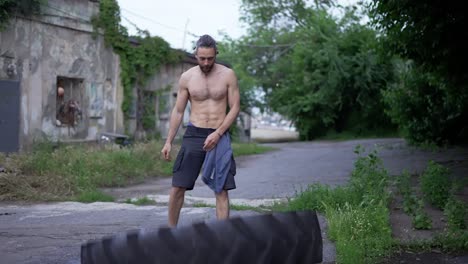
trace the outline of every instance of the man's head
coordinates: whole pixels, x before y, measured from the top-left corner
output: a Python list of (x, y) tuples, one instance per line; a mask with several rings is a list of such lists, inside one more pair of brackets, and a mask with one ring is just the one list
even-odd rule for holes
[(197, 59), (199, 66), (203, 73), (208, 74), (212, 69), (215, 62), (216, 54), (218, 53), (217, 49), (216, 42), (211, 36), (207, 35), (202, 35), (199, 39), (196, 44), (195, 55)]
[(61, 98), (63, 98), (65, 92), (63, 87), (59, 86), (57, 89), (57, 96)]

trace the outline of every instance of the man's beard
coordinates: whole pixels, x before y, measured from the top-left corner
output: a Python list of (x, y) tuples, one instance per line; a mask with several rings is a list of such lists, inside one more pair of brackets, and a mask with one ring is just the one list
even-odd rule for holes
[(199, 66), (200, 68), (203, 73), (207, 74), (212, 70), (213, 66), (213, 65), (204, 66), (200, 65)]

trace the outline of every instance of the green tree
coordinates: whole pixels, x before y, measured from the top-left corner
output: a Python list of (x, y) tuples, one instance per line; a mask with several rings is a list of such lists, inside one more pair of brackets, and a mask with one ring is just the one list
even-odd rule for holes
[(392, 62), (379, 56), (378, 47), (378, 39), (375, 31), (368, 27), (359, 23), (360, 17), (354, 8), (344, 9), (344, 16), (338, 19), (329, 14), (328, 1), (317, 2), (309, 6), (303, 1), (281, 1), (277, 0), (245, 1), (243, 3), (244, 20), (250, 25), (249, 34), (237, 43), (241, 67), (250, 76), (256, 80), (250, 83), (264, 90), (269, 107), (292, 120), (298, 129), (302, 139), (310, 139), (323, 135), (330, 130), (338, 131), (351, 130), (357, 133), (365, 133), (369, 130), (384, 127), (390, 127), (390, 122), (384, 113), (381, 90), (385, 88), (388, 81), (392, 78)]
[(255, 86), (256, 88), (255, 80), (246, 70), (243, 66), (242, 62), (245, 56), (245, 53), (237, 41), (232, 39), (225, 35), (223, 40), (218, 42), (218, 46), (219, 54), (218, 56), (219, 60), (228, 62), (232, 67), (236, 74), (237, 75), (240, 92), (241, 111), (249, 113), (253, 106), (260, 106), (260, 102), (256, 99), (255, 94)]
[(386, 92), (385, 99), (389, 108), (387, 112), (406, 134), (407, 138), (414, 142), (433, 142), (438, 143), (468, 141), (468, 88), (468, 33), (466, 29), (468, 23), (466, 15), (467, 9), (463, 2), (457, 1), (391, 0), (373, 1), (369, 4), (369, 14), (375, 26), (381, 31), (385, 45), (385, 52), (399, 54), (406, 62), (401, 63), (399, 69), (401, 76), (393, 88)]

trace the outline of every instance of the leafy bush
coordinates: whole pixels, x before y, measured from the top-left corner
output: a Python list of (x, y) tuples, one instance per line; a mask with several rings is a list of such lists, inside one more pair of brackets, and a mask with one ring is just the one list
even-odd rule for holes
[(408, 139), (416, 143), (433, 142), (438, 143), (464, 141), (468, 140), (468, 91), (467, 87), (468, 53), (466, 47), (468, 42), (464, 34), (460, 34), (466, 27), (466, 14), (462, 12), (464, 3), (460, 1), (433, 1), (429, 4), (423, 0), (414, 0), (410, 1), (369, 1), (369, 17), (376, 27), (382, 32), (384, 47), (383, 52), (387, 54), (398, 54), (403, 58), (414, 62), (415, 67), (407, 68), (405, 64), (402, 69), (402, 78), (396, 83), (396, 87), (389, 90), (385, 97), (385, 101), (389, 104), (389, 113), (392, 118), (404, 131)]
[(444, 208), (444, 214), (447, 218), (447, 222), (449, 230), (453, 230), (465, 229), (466, 227), (466, 221), (468, 214), (467, 209), (467, 205), (463, 202), (453, 197), (449, 199)]
[(418, 200), (416, 195), (414, 194), (411, 194), (403, 196), (403, 211), (409, 215), (413, 215), (415, 213), (418, 206)]
[(426, 211), (424, 211), (424, 202), (423, 200), (419, 200), (412, 216), (412, 224), (415, 229), (419, 229), (428, 230), (432, 228), (432, 221), (428, 215)]
[(466, 136), (466, 125), (463, 121), (466, 116), (466, 107), (467, 95), (458, 95), (458, 92), (454, 93), (452, 88), (448, 87), (449, 83), (446, 79), (433, 73), (426, 72), (421, 68), (415, 67), (410, 64), (401, 63), (399, 66), (401, 79), (388, 89), (382, 90), (384, 101), (387, 106), (385, 110), (394, 123), (398, 125), (402, 133), (411, 143), (422, 144), (428, 144), (435, 143), (439, 145), (456, 142)]
[[(350, 186), (354, 192), (362, 195), (361, 201), (365, 203), (371, 203), (377, 201), (381, 201), (388, 202), (389, 196), (385, 189), (388, 183), (388, 174), (384, 167), (381, 159), (377, 156), (377, 152), (374, 150), (366, 156), (361, 156), (355, 162), (350, 181)], [(364, 152), (364, 149), (357, 147), (355, 151), (359, 156)]]
[(396, 181), (396, 185), (400, 194), (403, 196), (404, 196), (408, 195), (412, 193), (411, 182), (411, 177), (408, 171), (405, 170), (401, 175), (397, 176)]
[(468, 250), (468, 231), (466, 230), (455, 230), (453, 231), (448, 231), (448, 232), (437, 235), (434, 242), (434, 246), (440, 248), (444, 251), (448, 252), (452, 252), (459, 251), (459, 252)]
[(420, 179), (421, 185), (421, 189), (423, 193), (426, 200), (438, 208), (443, 209), (450, 195), (451, 183), (449, 176), (450, 173), (448, 169), (434, 162), (435, 161), (430, 161), (426, 169), (422, 175)]

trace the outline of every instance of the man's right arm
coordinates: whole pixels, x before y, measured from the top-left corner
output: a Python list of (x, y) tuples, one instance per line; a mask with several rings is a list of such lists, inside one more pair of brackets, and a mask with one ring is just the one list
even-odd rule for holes
[(179, 87), (176, 102), (174, 107), (171, 113), (168, 133), (166, 141), (162, 151), (165, 159), (168, 160), (170, 159), (170, 154), (171, 146), (183, 118), (184, 113), (188, 100), (189, 94), (187, 84), (186, 77), (183, 73), (179, 81)]

